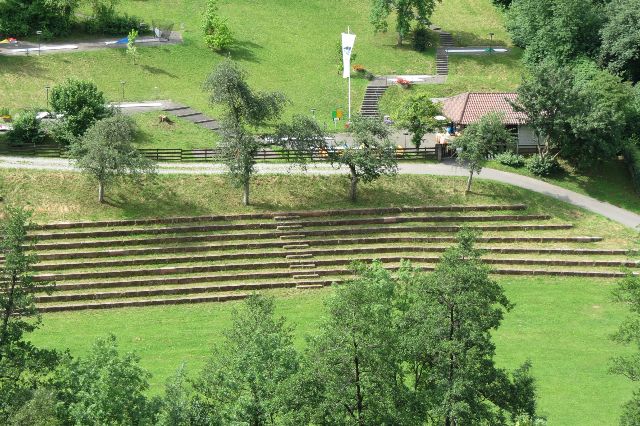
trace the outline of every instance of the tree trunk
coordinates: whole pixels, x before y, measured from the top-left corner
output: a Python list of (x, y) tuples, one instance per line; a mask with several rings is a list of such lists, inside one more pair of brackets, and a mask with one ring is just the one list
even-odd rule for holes
[(12, 276), (11, 285), (8, 291), (8, 299), (3, 314), (2, 323), (2, 327), (0, 331), (0, 348), (7, 344), (8, 332), (8, 325), (9, 319), (13, 313), (14, 303), (14, 299), (15, 287), (17, 282), (17, 278), (14, 273)]
[(474, 171), (470, 172), (466, 187), (465, 194), (467, 194), (470, 192), (473, 176), (473, 172)]
[(351, 172), (350, 185), (350, 199), (352, 202), (356, 202), (357, 198), (357, 186), (358, 178), (355, 172), (352, 168)]
[(98, 195), (98, 199), (99, 203), (104, 203), (104, 183), (101, 181), (99, 181)]
[(248, 181), (244, 183), (243, 188), (243, 204), (244, 206), (248, 206), (249, 204), (249, 200), (250, 188), (249, 183)]
[(400, 46), (402, 46), (403, 41), (403, 37), (401, 33), (399, 31), (398, 34), (398, 41), (397, 45)]

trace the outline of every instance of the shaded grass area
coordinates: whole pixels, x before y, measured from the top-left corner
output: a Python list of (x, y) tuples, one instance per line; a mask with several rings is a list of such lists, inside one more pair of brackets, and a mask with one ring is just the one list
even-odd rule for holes
[(491, 161), (487, 167), (536, 178), (597, 199), (640, 214), (640, 197), (634, 187), (624, 160), (615, 159), (603, 163), (586, 171), (579, 171), (564, 162), (561, 163), (563, 171), (556, 176), (541, 178), (532, 174), (525, 167), (515, 168), (503, 165), (496, 161)]
[[(503, 325), (495, 334), (498, 366), (513, 369), (529, 358), (533, 363), (533, 373), (538, 381), (540, 396), (539, 409), (549, 420), (550, 424), (575, 425), (616, 424), (621, 405), (631, 396), (632, 386), (623, 378), (608, 374), (609, 358), (627, 350), (607, 340), (609, 335), (615, 330), (626, 314), (624, 307), (609, 300), (614, 281), (574, 278), (548, 278), (498, 277), (515, 307), (505, 318)], [(151, 393), (161, 393), (163, 381), (184, 361), (190, 374), (196, 374), (205, 362), (213, 345), (221, 342), (223, 330), (230, 325), (232, 308), (238, 304), (234, 302), (225, 304), (209, 304), (186, 306), (172, 306), (51, 314), (45, 315), (42, 328), (35, 333), (32, 340), (39, 346), (61, 349), (69, 348), (74, 355), (83, 356), (96, 338), (111, 333), (117, 334), (122, 350), (138, 352), (142, 359), (142, 365), (153, 373)], [(286, 317), (289, 323), (295, 326), (295, 343), (298, 348), (304, 348), (304, 336), (314, 333), (324, 313), (323, 302), (331, 289), (313, 292), (286, 290), (269, 293), (277, 296), (277, 313)]]
[(490, 33), (494, 33), (493, 40), (493, 45), (511, 45), (511, 41), (504, 25), (504, 14), (500, 9), (495, 7), (491, 0), (458, 0), (454, 1), (443, 1), (438, 4), (431, 20), (444, 31), (452, 33), (455, 43), (460, 46), (488, 46), (491, 41)]
[[(151, 148), (168, 149), (172, 148), (179, 149), (191, 149), (214, 148), (220, 137), (218, 133), (206, 129), (188, 121), (178, 118), (175, 115), (158, 112), (150, 112), (146, 113), (131, 115), (138, 125), (140, 131), (137, 136), (135, 142), (135, 147), (144, 149)], [(173, 122), (170, 124), (165, 122), (161, 123), (159, 120), (159, 115), (165, 115)]]

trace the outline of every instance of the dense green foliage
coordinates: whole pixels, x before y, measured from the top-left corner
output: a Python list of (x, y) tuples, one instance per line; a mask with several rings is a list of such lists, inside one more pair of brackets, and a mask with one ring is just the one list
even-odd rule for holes
[(423, 27), (429, 26), (432, 15), (439, 0), (372, 0), (372, 4), (370, 20), (374, 27), (375, 31), (381, 31), (386, 32), (388, 29), (388, 18), (394, 12), (396, 19), (396, 23), (395, 30), (398, 35), (398, 45), (402, 44), (404, 38), (410, 33), (412, 24), (415, 20)]
[(93, 34), (120, 35), (129, 33), (130, 31), (139, 29), (141, 20), (137, 17), (118, 13), (116, 7), (121, 0), (88, 0), (91, 6), (92, 14), (85, 22), (86, 32)]
[(500, 152), (511, 148), (514, 142), (514, 135), (503, 125), (503, 115), (496, 113), (489, 113), (481, 118), (479, 121), (471, 124), (465, 128), (461, 136), (455, 139), (453, 146), (458, 150), (458, 162), (465, 166), (469, 171), (466, 192), (470, 192), (473, 176), (480, 172), (488, 160)]
[(33, 389), (46, 380), (45, 376), (55, 365), (57, 356), (55, 352), (38, 349), (24, 338), (39, 327), (40, 320), (35, 307), (33, 291), (36, 287), (46, 287), (47, 283), (37, 282), (33, 279), (36, 258), (33, 252), (33, 241), (27, 238), (27, 230), (30, 225), (30, 213), (19, 208), (9, 208), (6, 213), (6, 218), (2, 225), (0, 240), (0, 250), (4, 258), (0, 268), (0, 423), (6, 424), (9, 418), (32, 398)]
[(525, 160), (523, 156), (515, 153), (511, 151), (506, 151), (499, 154), (494, 157), (494, 160), (498, 161), (501, 164), (511, 167), (518, 168), (524, 166)]
[(47, 134), (45, 130), (42, 126), (40, 120), (37, 119), (36, 112), (31, 110), (26, 110), (18, 113), (12, 123), (12, 129), (7, 136), (9, 143), (17, 145), (30, 144), (37, 144), (45, 142), (47, 139)]
[(61, 84), (53, 87), (51, 94), (51, 107), (57, 113), (63, 114), (63, 122), (66, 129), (72, 134), (77, 137), (82, 136), (87, 129), (98, 120), (111, 116), (113, 112), (107, 105), (106, 99), (101, 91), (99, 91), (95, 84), (88, 81), (83, 81), (75, 79), (69, 79)]
[(424, 136), (428, 133), (433, 132), (442, 125), (435, 117), (442, 114), (441, 106), (435, 103), (425, 94), (420, 94), (413, 96), (406, 100), (399, 112), (397, 124), (398, 126), (407, 130), (412, 133), (412, 142), (416, 148), (420, 148)]
[(226, 20), (219, 15), (217, 0), (207, 0), (207, 6), (205, 11), (203, 20), (204, 40), (206, 46), (213, 50), (219, 51), (227, 49), (233, 42), (233, 36)]
[(535, 155), (526, 160), (526, 165), (527, 169), (536, 176), (543, 177), (548, 177), (553, 175), (559, 172), (560, 167), (555, 157), (551, 156), (547, 156)]
[(602, 38), (602, 43), (600, 55), (600, 60), (610, 71), (623, 76), (628, 80), (635, 82), (640, 81), (640, 25), (640, 0), (612, 0), (606, 7), (606, 13), (608, 20), (601, 30)]
[(221, 128), (222, 138), (218, 147), (220, 151), (220, 159), (227, 167), (231, 181), (236, 185), (243, 188), (243, 204), (249, 205), (249, 196), (250, 180), (255, 171), (255, 156), (262, 144), (252, 135), (247, 127), (258, 128), (279, 117), (283, 110), (285, 102), (285, 96), (278, 92), (254, 92), (246, 81), (246, 72), (241, 69), (231, 59), (226, 59), (215, 68), (205, 81), (203, 87), (209, 94), (209, 99), (211, 104), (220, 106), (225, 110)]
[[(620, 356), (613, 359), (613, 364), (611, 370), (613, 373), (622, 375), (634, 382), (640, 381), (640, 354), (637, 352), (640, 347), (640, 278), (631, 274), (621, 282), (614, 292), (615, 299), (626, 304), (631, 312), (631, 314), (620, 326), (618, 330), (612, 337), (614, 341), (622, 344), (634, 346), (635, 353), (625, 356)], [(632, 400), (625, 404), (624, 411), (620, 424), (626, 426), (638, 425), (640, 422), (640, 390), (635, 390)]]
[(79, 0), (4, 0), (0, 5), (0, 36), (31, 36), (35, 35), (36, 31), (42, 31), (45, 38), (67, 34), (70, 30), (75, 18), (74, 13), (79, 3)]
[(640, 193), (640, 150), (634, 140), (634, 142), (625, 145), (622, 152), (625, 160), (627, 164), (632, 181), (637, 192)]
[(135, 123), (129, 116), (117, 115), (99, 121), (92, 126), (81, 139), (76, 140), (71, 146), (69, 152), (70, 156), (75, 159), (77, 166), (98, 183), (98, 201), (103, 204), (105, 186), (122, 177), (136, 178), (142, 175), (149, 175), (154, 173), (155, 167), (153, 163), (142, 155), (132, 144), (136, 131)]

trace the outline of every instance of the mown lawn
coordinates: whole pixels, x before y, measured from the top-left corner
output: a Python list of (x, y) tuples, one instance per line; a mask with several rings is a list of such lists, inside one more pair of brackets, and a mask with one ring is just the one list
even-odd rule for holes
[[(608, 374), (609, 358), (629, 350), (609, 341), (608, 337), (618, 326), (626, 314), (624, 307), (610, 301), (610, 294), (614, 281), (592, 279), (503, 277), (499, 278), (515, 308), (507, 314), (503, 325), (495, 334), (498, 364), (511, 370), (529, 358), (533, 364), (533, 373), (538, 380), (540, 413), (548, 417), (549, 425), (600, 425), (617, 423), (621, 405), (630, 398), (633, 387), (623, 378)], [(209, 355), (212, 346), (221, 341), (223, 330), (230, 325), (232, 307), (237, 303), (172, 306), (51, 314), (43, 316), (43, 326), (31, 338), (39, 346), (61, 349), (69, 348), (74, 355), (82, 356), (97, 337), (113, 333), (118, 337), (122, 350), (135, 352), (141, 356), (143, 366), (153, 373), (151, 393), (161, 393), (164, 381), (184, 361), (191, 375), (198, 372)], [(324, 314), (323, 301), (331, 289), (317, 292), (299, 292), (285, 291), (271, 294), (277, 295), (277, 311), (295, 326), (295, 342), (298, 348), (304, 348), (304, 336), (314, 333), (318, 323)]]
[[(221, 2), (221, 14), (227, 17), (237, 42), (228, 53), (250, 73), (250, 82), (258, 89), (283, 91), (291, 101), (286, 115), (297, 113), (309, 114), (311, 109), (316, 109), (319, 121), (329, 122), (332, 109), (347, 106), (347, 84), (338, 73), (339, 51), (337, 47), (340, 33), (349, 27), (357, 36), (354, 62), (363, 65), (376, 75), (395, 74), (430, 74), (434, 72), (434, 48), (423, 53), (413, 52), (408, 43), (401, 48), (396, 47), (396, 37), (393, 31), (375, 35), (368, 21), (370, 1), (366, 0), (343, 2), (336, 0), (262, 0), (234, 0)], [(128, 60), (124, 50), (114, 49), (88, 52), (24, 57), (0, 57), (0, 105), (15, 109), (45, 105), (45, 85), (51, 86), (71, 76), (94, 81), (110, 100), (121, 100), (120, 81), (126, 81), (125, 100), (173, 99), (213, 114), (201, 89), (203, 79), (225, 55), (209, 51), (203, 44), (201, 34), (201, 20), (205, 0), (163, 0), (151, 2), (124, 0), (118, 6), (120, 11), (140, 16), (145, 22), (163, 19), (176, 23), (174, 29), (183, 31), (184, 45), (140, 49), (142, 58), (136, 66)], [(489, 0), (448, 0), (439, 5), (433, 18), (434, 23), (451, 30), (465, 42), (482, 43), (490, 31), (496, 32), (496, 41), (506, 40), (502, 15)], [(367, 82), (360, 78), (353, 78), (354, 111), (358, 110)], [(494, 84), (486, 75), (477, 72), (468, 76), (470, 86), (486, 87)]]
[(131, 115), (139, 126), (139, 132), (135, 141), (135, 147), (144, 149), (151, 148), (167, 149), (171, 148), (178, 149), (190, 149), (213, 148), (216, 144), (220, 137), (218, 133), (208, 130), (186, 120), (178, 118), (171, 114), (162, 113), (162, 115), (166, 115), (173, 123), (159, 122), (159, 112), (150, 112), (146, 113)]

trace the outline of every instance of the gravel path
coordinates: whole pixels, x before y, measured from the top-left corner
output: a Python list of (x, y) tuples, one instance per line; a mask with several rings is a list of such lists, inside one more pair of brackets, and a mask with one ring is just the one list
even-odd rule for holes
[[(478, 177), (505, 183), (546, 195), (604, 216), (625, 226), (636, 229), (640, 226), (640, 215), (605, 202), (532, 178), (512, 173), (485, 168)], [(23, 169), (69, 171), (78, 171), (69, 160), (61, 159), (10, 157), (0, 157), (0, 168), (11, 169)], [(405, 174), (454, 176), (467, 176), (467, 170), (454, 163), (424, 164), (415, 163), (400, 163), (398, 173)], [(269, 174), (305, 173), (319, 175), (346, 174), (346, 169), (335, 168), (328, 164), (322, 163), (314, 163), (309, 165), (306, 172), (286, 164), (261, 163), (257, 165), (258, 173)], [(209, 163), (159, 163), (159, 174), (222, 174), (225, 170), (222, 165)]]

